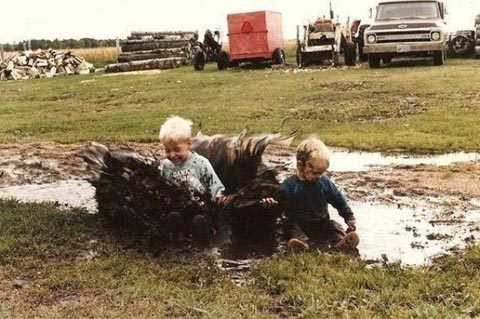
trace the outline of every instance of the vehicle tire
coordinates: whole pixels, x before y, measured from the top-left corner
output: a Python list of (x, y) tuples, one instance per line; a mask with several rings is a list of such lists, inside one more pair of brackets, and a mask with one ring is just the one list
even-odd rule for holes
[(444, 64), (445, 62), (445, 53), (442, 49), (442, 51), (436, 51), (433, 56), (434, 60), (434, 65), (436, 66), (440, 66)]
[(354, 43), (349, 41), (345, 43), (344, 54), (345, 64), (348, 66), (355, 66), (356, 62), (356, 47)]
[(363, 47), (364, 46), (359, 43), (358, 45), (358, 49), (359, 61), (362, 62), (367, 62), (368, 60), (368, 55), (364, 53)]
[(385, 64), (390, 64), (392, 60), (392, 57), (390, 56), (383, 56), (382, 58), (382, 62)]
[(470, 40), (464, 36), (462, 35), (457, 35), (459, 36), (455, 36), (450, 42), (449, 45), (449, 49), (451, 53), (455, 56), (467, 55), (471, 49), (472, 45)]
[(284, 65), (286, 62), (286, 57), (285, 52), (283, 49), (277, 48), (273, 53), (272, 57), (273, 63), (273, 64), (278, 65)]
[(218, 70), (226, 70), (229, 66), (230, 62), (228, 53), (224, 51), (221, 51), (218, 56), (217, 64)]
[(193, 59), (194, 70), (197, 71), (203, 71), (206, 63), (206, 57), (204, 52), (202, 51), (200, 51), (196, 53)]
[(379, 68), (380, 66), (380, 57), (378, 55), (374, 54), (370, 54), (368, 55), (368, 59), (369, 67), (372, 68)]

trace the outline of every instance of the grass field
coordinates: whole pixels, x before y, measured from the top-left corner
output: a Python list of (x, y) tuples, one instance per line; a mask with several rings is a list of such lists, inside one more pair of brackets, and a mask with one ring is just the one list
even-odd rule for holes
[(300, 130), (300, 136), (316, 133), (330, 145), (361, 149), (391, 151), (437, 152), (480, 149), (478, 118), (480, 114), (480, 92), (477, 85), (480, 80), (480, 63), (475, 60), (450, 60), (448, 66), (436, 67), (420, 64), (407, 67), (391, 67), (373, 70), (364, 67), (353, 69), (321, 70), (295, 73), (281, 70), (247, 69), (218, 72), (214, 65), (208, 65), (206, 72), (198, 73), (188, 67), (147, 75), (123, 75), (108, 77), (101, 74), (29, 81), (0, 83), (0, 142), (54, 141), (68, 143), (90, 140), (107, 141), (137, 141), (148, 142), (156, 139), (159, 125), (172, 113), (193, 119), (207, 133), (235, 133), (246, 127), (253, 132)]
[(320, 255), (316, 253), (284, 256), (263, 262), (254, 271), (251, 282), (245, 287), (237, 287), (206, 260), (200, 261), (194, 257), (179, 257), (167, 252), (154, 256), (127, 241), (118, 241), (111, 237), (96, 215), (89, 215), (76, 210), (65, 211), (48, 204), (40, 205), (20, 204), (10, 201), (0, 201), (0, 318), (164, 318), (169, 317), (192, 318), (271, 318), (298, 315), (308, 318), (472, 318), (480, 316), (480, 248), (469, 249), (463, 258), (446, 257), (431, 267), (407, 269), (394, 265), (383, 267), (369, 267), (361, 261), (338, 255)]

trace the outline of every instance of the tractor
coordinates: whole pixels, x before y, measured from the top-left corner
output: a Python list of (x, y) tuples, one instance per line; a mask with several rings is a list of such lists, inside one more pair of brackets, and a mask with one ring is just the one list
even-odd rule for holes
[(356, 46), (354, 43), (349, 21), (343, 26), (334, 19), (334, 13), (330, 6), (330, 19), (322, 18), (317, 19), (314, 23), (303, 26), (303, 35), (301, 35), (300, 26), (297, 26), (297, 49), (296, 53), (297, 63), (298, 67), (304, 67), (315, 64), (322, 65), (325, 61), (329, 61), (334, 67), (340, 64), (339, 56), (343, 53), (345, 65), (354, 66), (356, 62)]

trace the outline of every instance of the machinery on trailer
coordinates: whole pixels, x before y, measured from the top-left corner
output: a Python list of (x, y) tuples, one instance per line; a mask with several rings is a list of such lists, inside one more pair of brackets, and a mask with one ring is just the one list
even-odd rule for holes
[(447, 37), (445, 15), (445, 7), (443, 1), (437, 0), (386, 0), (379, 3), (376, 9), (376, 13), (375, 18), (370, 27), (366, 29), (364, 39), (365, 42), (364, 51), (368, 56), (369, 66), (373, 68), (379, 67), (382, 61), (388, 64), (394, 57), (433, 57), (434, 65), (443, 65), (446, 57), (447, 43)]
[(339, 22), (335, 20), (333, 11), (330, 2), (330, 19), (318, 18), (313, 24), (303, 25), (303, 34), (301, 34), (301, 27), (297, 25), (297, 42), (296, 57), (298, 66), (303, 67), (314, 64), (322, 64), (327, 60), (333, 65), (338, 65), (340, 61), (339, 58), (342, 53), (344, 57), (345, 64), (351, 66), (355, 65), (356, 57), (356, 45), (354, 44), (352, 31), (349, 22), (342, 26)]
[(193, 58), (192, 63), (196, 71), (200, 71), (204, 70), (205, 64), (209, 62), (217, 62), (220, 53), (222, 49), (222, 45), (221, 40), (220, 31), (217, 30), (213, 32), (211, 30), (207, 29), (205, 33), (203, 42), (197, 41), (193, 47)]
[(283, 47), (284, 44), (281, 13), (269, 11), (258, 11), (256, 12), (233, 14), (228, 15), (229, 45), (229, 54), (225, 51), (220, 52), (217, 62), (219, 70), (224, 70), (231, 66), (237, 66), (241, 63), (246, 62), (270, 62), (274, 64), (284, 64), (286, 60), (286, 56)]

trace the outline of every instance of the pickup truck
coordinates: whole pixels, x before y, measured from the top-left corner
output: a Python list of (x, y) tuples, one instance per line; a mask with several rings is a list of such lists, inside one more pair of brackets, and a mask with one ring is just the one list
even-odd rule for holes
[(393, 58), (400, 57), (433, 57), (434, 65), (444, 65), (446, 57), (448, 35), (446, 31), (445, 6), (443, 2), (439, 0), (388, 0), (377, 3), (375, 18), (371, 25), (364, 31), (364, 52), (368, 57), (369, 67), (376, 68), (380, 67), (381, 63), (390, 63)]

